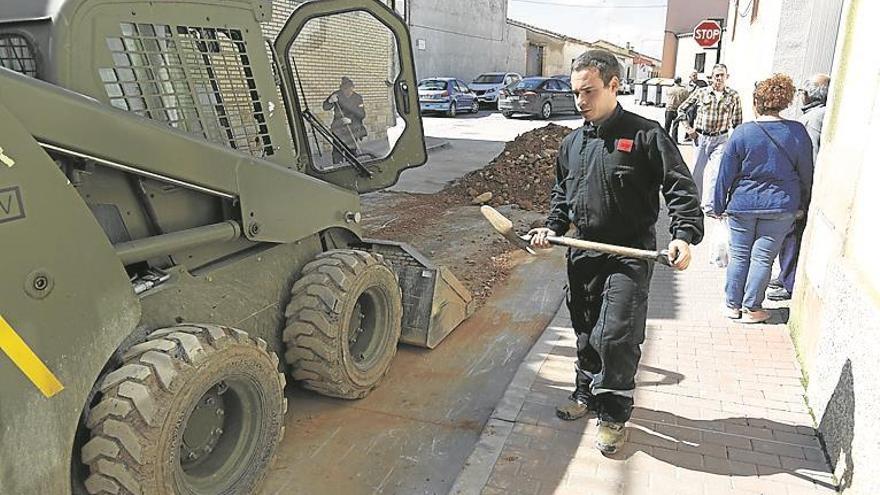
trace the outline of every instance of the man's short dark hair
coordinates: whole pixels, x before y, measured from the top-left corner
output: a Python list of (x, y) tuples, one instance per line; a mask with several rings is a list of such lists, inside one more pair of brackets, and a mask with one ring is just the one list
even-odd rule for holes
[(578, 56), (572, 63), (571, 70), (573, 73), (585, 70), (591, 68), (596, 68), (606, 88), (614, 76), (620, 80), (620, 65), (617, 59), (611, 52), (601, 49), (591, 49)]
[(715, 69), (722, 69), (725, 73), (729, 73), (728, 69), (726, 65), (722, 63), (718, 63), (714, 65), (712, 70), (714, 73)]

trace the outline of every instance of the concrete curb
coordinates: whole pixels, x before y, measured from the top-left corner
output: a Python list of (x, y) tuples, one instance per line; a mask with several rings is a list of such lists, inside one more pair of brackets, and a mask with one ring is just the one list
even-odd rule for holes
[(449, 147), (450, 143), (448, 140), (435, 138), (426, 137), (426, 150), (428, 153)]
[[(563, 335), (570, 333), (568, 318), (560, 316), (558, 310), (557, 314), (523, 360), (501, 399), (494, 410), (482, 431), (481, 436), (451, 488), (449, 493), (456, 495), (475, 495), (480, 493), (486, 484), (505, 444), (514, 427), (518, 415), (524, 404), (529, 391), (535, 381), (542, 366)], [(561, 303), (560, 310), (565, 307)]]

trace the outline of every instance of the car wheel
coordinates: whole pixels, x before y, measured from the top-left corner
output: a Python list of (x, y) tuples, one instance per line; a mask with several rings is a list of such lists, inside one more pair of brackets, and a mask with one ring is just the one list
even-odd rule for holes
[(542, 107), (541, 109), (541, 113), (540, 115), (542, 119), (546, 120), (550, 118), (552, 114), (552, 107), (550, 102), (545, 102)]
[(504, 117), (508, 119), (512, 118), (513, 114), (512, 112), (502, 112), (503, 117)]
[(455, 102), (451, 102), (450, 105), (449, 109), (447, 112), (447, 116), (452, 118), (456, 117), (457, 113), (456, 105)]
[(471, 110), (471, 112), (475, 114), (479, 113), (480, 109), (480, 103), (478, 100), (474, 99), (472, 103)]

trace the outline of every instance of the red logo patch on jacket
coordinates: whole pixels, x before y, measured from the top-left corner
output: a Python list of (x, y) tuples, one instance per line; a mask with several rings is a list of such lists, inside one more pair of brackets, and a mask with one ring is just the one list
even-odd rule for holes
[(630, 139), (624, 139), (622, 138), (617, 140), (617, 144), (616, 149), (619, 151), (628, 153), (632, 151), (634, 141)]

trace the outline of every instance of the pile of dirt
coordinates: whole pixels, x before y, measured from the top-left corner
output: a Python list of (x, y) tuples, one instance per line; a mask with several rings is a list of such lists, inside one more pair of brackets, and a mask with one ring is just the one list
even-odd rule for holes
[(489, 204), (495, 206), (510, 204), (517, 204), (521, 209), (545, 212), (549, 209), (549, 195), (555, 181), (555, 164), (561, 142), (565, 136), (572, 132), (572, 128), (552, 124), (524, 133), (505, 145), (505, 149), (484, 168), (467, 174), (442, 192), (451, 201), (459, 202), (467, 201), (473, 204)]
[[(471, 292), (480, 306), (492, 293), (495, 287), (506, 279), (511, 270), (511, 245), (491, 230), (487, 222), (482, 228), (463, 229), (458, 225), (462, 206), (489, 204), (494, 206), (517, 205), (505, 211), (520, 232), (525, 232), (531, 227), (543, 225), (543, 218), (549, 207), (549, 195), (555, 181), (555, 164), (562, 139), (571, 132), (570, 128), (552, 124), (524, 133), (505, 145), (504, 150), (482, 169), (469, 173), (440, 192), (433, 194), (386, 193), (372, 205), (366, 205), (365, 229), (369, 237), (380, 238), (408, 242), (424, 252), (437, 263), (447, 266)], [(444, 245), (451, 255), (434, 250), (438, 244)], [(458, 209), (452, 214), (446, 214), (454, 209)]]

